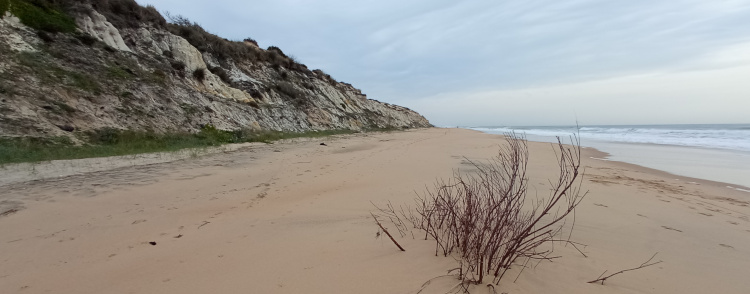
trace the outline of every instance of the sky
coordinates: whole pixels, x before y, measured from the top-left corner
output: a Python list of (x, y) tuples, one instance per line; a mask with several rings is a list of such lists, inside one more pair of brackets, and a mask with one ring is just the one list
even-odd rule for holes
[(581, 0), (380, 0), (376, 1), (340, 0), (213, 0), (136, 0), (143, 5), (150, 4), (162, 12), (183, 16), (198, 23), (208, 31), (230, 40), (255, 39), (261, 47), (276, 46), (312, 69), (319, 68), (341, 81), (351, 83), (373, 99), (408, 107), (422, 114), (437, 126), (512, 126), (630, 124), (750, 123), (750, 0), (631, 0), (627, 1)]

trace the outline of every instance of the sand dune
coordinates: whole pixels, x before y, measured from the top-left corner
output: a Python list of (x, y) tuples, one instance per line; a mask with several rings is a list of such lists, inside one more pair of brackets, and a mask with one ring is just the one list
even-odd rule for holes
[[(367, 134), (243, 147), (232, 151), (155, 164), (127, 166), (34, 181), (15, 180), (0, 187), (0, 202), (6, 211), (0, 218), (0, 287), (3, 293), (416, 293), (427, 280), (443, 275), (456, 264), (452, 258), (434, 257), (434, 243), (409, 236), (396, 238), (407, 250), (401, 253), (387, 238), (376, 238), (377, 227), (369, 216), (373, 203), (410, 204), (415, 194), (441, 177), (446, 178), (467, 159), (480, 160), (494, 156), (503, 138), (468, 130), (436, 128), (403, 132)], [(520, 266), (512, 270), (497, 289), (501, 293), (749, 293), (750, 287), (747, 271), (750, 264), (750, 194), (719, 183), (680, 177), (628, 164), (599, 160), (603, 155), (594, 150), (585, 150), (586, 177), (583, 186), (591, 192), (578, 209), (573, 240), (586, 244), (584, 257), (571, 247), (557, 246), (555, 253), (563, 257), (526, 270), (516, 279)], [(556, 166), (553, 150), (548, 143), (530, 143), (530, 192), (546, 193), (548, 178), (555, 178)], [(612, 272), (636, 266), (658, 252), (659, 265), (613, 277), (603, 285), (587, 284), (606, 270)], [(437, 278), (421, 293), (443, 293), (458, 281), (450, 277)], [(0, 176), (18, 178), (17, 172), (5, 168)], [(487, 286), (474, 286), (471, 293), (488, 293)]]

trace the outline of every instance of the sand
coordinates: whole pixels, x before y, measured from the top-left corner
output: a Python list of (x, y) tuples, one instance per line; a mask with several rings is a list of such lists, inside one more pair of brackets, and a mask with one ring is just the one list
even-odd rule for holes
[[(494, 156), (503, 138), (468, 130), (437, 128), (390, 133), (375, 133), (249, 146), (203, 156), (158, 163), (144, 162), (87, 172), (85, 164), (69, 175), (40, 178), (39, 174), (55, 175), (54, 166), (42, 167), (25, 182), (15, 169), (0, 169), (0, 176), (15, 179), (0, 186), (0, 205), (7, 212), (0, 216), (0, 287), (2, 293), (417, 293), (423, 283), (457, 266), (454, 259), (434, 256), (434, 243), (419, 238), (395, 237), (407, 250), (401, 253), (387, 238), (375, 238), (378, 230), (369, 215), (373, 203), (407, 204), (437, 178), (448, 178), (453, 170), (467, 167), (465, 159), (480, 160)], [(570, 247), (555, 246), (558, 259), (527, 269), (516, 279), (520, 266), (512, 269), (497, 289), (500, 293), (749, 293), (748, 270), (750, 266), (750, 194), (716, 182), (680, 177), (633, 165), (599, 159), (607, 155), (587, 148), (582, 159), (587, 172), (582, 186), (590, 192), (578, 209), (573, 240), (585, 244), (585, 257)], [(556, 165), (550, 143), (530, 143), (530, 192), (544, 195), (549, 187), (546, 179), (555, 177)], [(612, 277), (605, 285), (587, 284), (606, 270), (612, 272), (637, 266), (657, 252), (661, 264)], [(445, 293), (456, 281), (452, 277), (437, 278), (421, 293)], [(471, 293), (488, 293), (487, 286), (474, 286)]]

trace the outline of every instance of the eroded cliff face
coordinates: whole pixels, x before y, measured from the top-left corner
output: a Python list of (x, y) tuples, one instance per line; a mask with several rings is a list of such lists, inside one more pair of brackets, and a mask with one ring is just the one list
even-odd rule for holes
[[(303, 67), (292, 68), (266, 61), (235, 59), (200, 51), (185, 39), (163, 28), (146, 24), (133, 28), (117, 28), (96, 10), (89, 8), (74, 14), (78, 32), (72, 34), (39, 32), (23, 25), (8, 12), (0, 21), (0, 136), (60, 136), (104, 128), (151, 130), (158, 132), (181, 131), (195, 131), (208, 123), (225, 130), (247, 129), (288, 131), (301, 131), (331, 129), (401, 128), (430, 127), (429, 122), (419, 114), (406, 108), (369, 99), (349, 84), (337, 82), (321, 71), (310, 71)], [(248, 42), (245, 46), (256, 46)]]

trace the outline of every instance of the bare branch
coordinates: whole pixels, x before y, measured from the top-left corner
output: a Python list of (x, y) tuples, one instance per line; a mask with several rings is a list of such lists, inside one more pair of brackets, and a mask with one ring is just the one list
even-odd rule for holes
[(372, 216), (376, 223), (380, 228), (391, 240), (401, 251), (405, 251), (405, 250), (392, 236), (388, 231), (386, 228), (384, 228), (375, 215), (371, 213)]
[(603, 277), (602, 277), (606, 271), (600, 275), (597, 279), (587, 282), (588, 283), (594, 283), (601, 282), (602, 286), (606, 280), (616, 275), (629, 271), (640, 269), (651, 266), (657, 264), (661, 263), (664, 261), (651, 262), (653, 259), (658, 253), (657, 251), (651, 258), (641, 264), (640, 266), (628, 269), (622, 270), (613, 274)]

